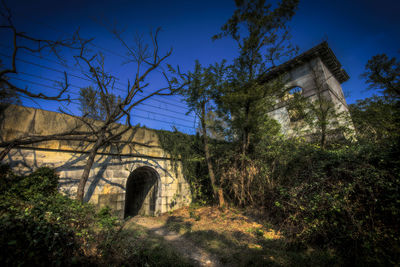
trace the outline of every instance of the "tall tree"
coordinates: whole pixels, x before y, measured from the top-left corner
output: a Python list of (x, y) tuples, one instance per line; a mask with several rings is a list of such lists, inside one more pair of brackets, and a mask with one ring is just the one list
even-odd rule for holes
[(283, 58), (290, 56), (297, 52), (297, 48), (288, 43), (290, 38), (287, 23), (293, 17), (299, 0), (281, 0), (275, 6), (267, 4), (265, 0), (235, 0), (236, 8), (231, 18), (221, 27), (222, 32), (214, 36), (213, 40), (228, 36), (237, 43), (238, 55), (228, 69), (227, 81), (220, 91), (220, 96), (217, 100), (219, 115), (224, 114), (225, 122), (228, 127), (227, 136), (233, 145), (233, 150), (229, 160), (224, 160), (221, 179), (240, 205), (253, 202), (251, 192), (253, 183), (258, 175), (260, 168), (254, 164), (257, 159), (258, 145), (265, 147), (266, 141), (272, 134), (277, 134), (277, 123), (266, 114), (273, 109), (276, 99), (282, 95), (285, 88), (281, 78), (266, 82), (264, 76)]
[(296, 52), (296, 48), (288, 43), (289, 36), (286, 23), (293, 17), (299, 0), (281, 0), (274, 9), (264, 0), (237, 0), (235, 13), (222, 27), (222, 33), (215, 35), (214, 39), (230, 36), (238, 43), (239, 55), (230, 67), (229, 84), (223, 89), (220, 105), (221, 109), (227, 113), (232, 131), (232, 135), (235, 139), (239, 138), (243, 158), (250, 151), (252, 143), (262, 135), (262, 121), (268, 120), (266, 113), (268, 109), (273, 107), (276, 97), (282, 93), (283, 87), (281, 83), (265, 84), (260, 78), (267, 73), (269, 69), (274, 67), (277, 60)]
[(395, 58), (390, 58), (385, 54), (379, 54), (372, 57), (367, 63), (365, 67), (365, 71), (362, 76), (366, 79), (370, 89), (376, 89), (380, 90), (384, 95), (388, 97), (392, 97), (398, 100), (400, 97), (400, 61)]
[(350, 110), (359, 138), (370, 141), (378, 141), (389, 138), (399, 137), (398, 130), (400, 126), (400, 61), (394, 57), (390, 58), (385, 54), (379, 54), (372, 57), (367, 63), (365, 67), (365, 71), (362, 75), (365, 79), (370, 89), (375, 89), (384, 95), (380, 96), (375, 95), (372, 97), (357, 101), (357, 103), (350, 105)]
[(207, 68), (203, 68), (200, 63), (196, 60), (194, 72), (189, 74), (190, 83), (189, 83), (188, 87), (181, 91), (189, 108), (189, 113), (194, 112), (200, 120), (200, 126), (206, 160), (210, 179), (214, 197), (218, 202), (220, 207), (224, 207), (225, 203), (222, 189), (219, 185), (219, 181), (217, 181), (215, 173), (209, 145), (209, 141), (207, 119), (210, 115), (210, 111), (212, 110), (213, 100), (215, 100), (224, 81), (225, 67), (225, 61), (220, 64), (211, 65)]

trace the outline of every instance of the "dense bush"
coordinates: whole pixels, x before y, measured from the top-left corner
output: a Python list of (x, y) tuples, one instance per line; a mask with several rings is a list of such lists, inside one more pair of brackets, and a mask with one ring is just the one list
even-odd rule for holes
[(175, 170), (178, 170), (178, 164), (182, 164), (182, 171), (185, 178), (190, 185), (193, 201), (204, 204), (212, 202), (212, 190), (210, 181), (208, 175), (208, 171), (203, 149), (202, 141), (199, 135), (189, 135), (176, 131), (172, 132), (168, 131), (158, 130), (157, 133), (162, 147), (169, 155), (175, 163)]
[(81, 245), (90, 239), (89, 228), (94, 223), (95, 211), (90, 205), (83, 205), (62, 195), (57, 192), (58, 177), (53, 169), (47, 168), (41, 168), (26, 176), (20, 176), (13, 174), (7, 166), (3, 165), (1, 169), (0, 206), (0, 249), (2, 253), (0, 262), (10, 265), (71, 265), (83, 260), (84, 252)]
[(4, 165), (1, 168), (1, 187), (0, 216), (1, 262), (7, 265), (26, 265), (30, 263), (33, 265), (59, 265), (71, 263), (75, 260), (74, 256), (79, 256), (79, 246), (75, 237), (75, 233), (69, 225), (64, 215), (72, 216), (74, 215), (56, 208), (63, 208), (62, 202), (68, 201), (63, 197), (57, 194), (57, 190), (58, 178), (52, 169), (46, 168), (42, 168), (27, 176), (20, 176), (14, 175), (8, 167)]
[(141, 236), (141, 229), (123, 229), (124, 223), (113, 217), (110, 208), (106, 207), (97, 211), (93, 205), (81, 203), (64, 196), (57, 192), (58, 178), (54, 170), (49, 168), (40, 168), (26, 176), (14, 175), (8, 166), (0, 165), (0, 265), (9, 266), (83, 266), (183, 266), (188, 265), (170, 248), (166, 248), (160, 240), (144, 240)]
[(309, 145), (302, 145), (293, 150), (288, 154), (280, 155), (274, 175), (277, 185), (271, 194), (270, 213), (275, 220), (281, 224), (286, 233), (294, 243), (306, 245), (316, 245), (321, 248), (332, 248), (349, 264), (392, 265), (399, 262), (400, 242), (398, 234), (400, 223), (400, 203), (399, 199), (400, 189), (400, 156), (398, 144), (392, 140), (391, 142), (372, 145), (356, 145), (339, 149), (325, 150)]
[[(400, 261), (400, 241), (398, 235), (400, 223), (400, 142), (395, 138), (376, 140), (372, 142), (359, 141), (354, 143), (331, 144), (326, 150), (302, 140), (284, 140), (276, 137), (275, 141), (267, 142), (244, 157), (234, 150), (234, 144), (214, 141), (212, 146), (213, 159), (217, 166), (216, 171), (222, 183), (226, 199), (231, 205), (250, 208), (262, 212), (284, 232), (290, 244), (299, 247), (314, 247), (333, 252), (337, 257), (338, 263), (353, 265), (392, 265)], [(200, 190), (198, 186), (208, 180), (201, 149), (195, 137), (177, 133), (165, 133), (160, 138), (164, 148), (174, 155), (180, 155), (184, 167), (185, 177), (189, 177), (194, 190)], [(201, 194), (202, 198), (211, 197), (211, 194)], [(202, 190), (192, 192), (207, 192), (203, 184)]]

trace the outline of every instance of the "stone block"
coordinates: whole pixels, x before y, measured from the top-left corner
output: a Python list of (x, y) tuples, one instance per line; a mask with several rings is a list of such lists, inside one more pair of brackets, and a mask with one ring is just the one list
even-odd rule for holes
[(97, 204), (99, 203), (99, 195), (97, 194), (93, 194), (89, 200), (90, 203)]
[(126, 179), (128, 178), (130, 173), (128, 171), (122, 170), (114, 170), (113, 173), (113, 177), (116, 178), (126, 178)]
[[(122, 139), (126, 141), (133, 141), (152, 146), (150, 147), (138, 144), (120, 144), (122, 151), (132, 153), (143, 153), (151, 158), (145, 158), (126, 156), (119, 157), (112, 155), (98, 155), (90, 172), (89, 180), (85, 188), (90, 196), (90, 202), (103, 206), (107, 205), (119, 212), (123, 212), (125, 201), (125, 189), (128, 178), (131, 172), (142, 166), (148, 166), (157, 172), (159, 176), (155, 213), (158, 214), (167, 211), (176, 192), (183, 185), (178, 185), (180, 174), (175, 172), (173, 163), (165, 159), (155, 159), (150, 157), (161, 157), (168, 154), (160, 148), (157, 133), (151, 130), (140, 128), (123, 134)], [(56, 168), (60, 178), (59, 190), (72, 197), (76, 196), (77, 186), (87, 159), (87, 152), (93, 144), (88, 142), (68, 141), (52, 141), (32, 145), (33, 149), (13, 149), (8, 157), (11, 165), (22, 174), (30, 173), (38, 167), (45, 165)], [(0, 122), (0, 137), (7, 140), (30, 133), (45, 134), (50, 134), (73, 128), (81, 122), (75, 118), (53, 112), (15, 106), (11, 106), (6, 112), (5, 119)], [(144, 210), (154, 209), (148, 199), (144, 204)], [(34, 150), (37, 148), (50, 148), (56, 151)], [(79, 125), (81, 131), (87, 130), (85, 125)], [(176, 198), (177, 203), (173, 206), (179, 206), (180, 199)], [(107, 147), (101, 151), (107, 152), (111, 149)], [(78, 152), (65, 152), (68, 151), (78, 150)], [(93, 120), (94, 124), (99, 123)]]
[(124, 201), (118, 201), (117, 204), (117, 208), (116, 206), (117, 210), (123, 210), (124, 209), (124, 205), (125, 205)]

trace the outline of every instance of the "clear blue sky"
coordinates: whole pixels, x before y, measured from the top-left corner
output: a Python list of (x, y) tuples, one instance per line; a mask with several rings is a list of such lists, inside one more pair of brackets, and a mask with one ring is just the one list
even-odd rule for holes
[[(79, 1), (75, 0), (65, 1), (44, 0), (40, 1), (16, 0), (7, 2), (14, 14), (16, 23), (19, 29), (43, 38), (58, 38), (74, 32), (79, 26), (82, 36), (95, 38), (94, 43), (111, 51), (103, 51), (107, 59), (107, 68), (119, 76), (122, 88), (132, 70), (129, 66), (121, 67), (119, 63), (125, 59), (114, 54), (124, 54), (121, 47), (112, 37), (103, 25), (117, 25), (118, 29), (124, 30), (127, 41), (137, 33), (147, 34), (150, 30), (160, 26), (163, 30), (160, 35), (160, 47), (164, 52), (173, 47), (173, 53), (167, 62), (173, 65), (179, 65), (184, 71), (193, 68), (195, 58), (199, 60), (204, 66), (225, 59), (229, 61), (237, 55), (237, 47), (230, 39), (211, 41), (211, 36), (219, 32), (220, 28), (233, 12), (235, 7), (233, 1), (227, 0), (177, 1), (157, 1), (153, 0), (141, 1), (116, 0), (112, 1)], [(350, 76), (350, 80), (342, 84), (348, 104), (369, 96), (374, 92), (366, 91), (366, 85), (360, 76), (368, 59), (379, 53), (386, 53), (391, 56), (400, 57), (400, 0), (343, 0), (331, 1), (303, 0), (290, 24), (293, 44), (300, 46), (300, 52), (304, 52), (326, 39), (339, 60)], [(164, 98), (160, 97), (141, 107), (136, 114), (143, 118), (136, 121), (153, 128), (171, 129), (171, 124), (175, 123), (179, 129), (189, 132), (194, 132), (192, 128), (186, 128), (178, 125), (194, 126), (192, 116), (184, 116), (185, 110), (177, 97)], [(53, 86), (54, 82), (41, 78), (56, 79), (60, 77), (59, 73), (30, 64), (19, 62), (20, 70), (26, 73), (41, 76), (42, 78), (20, 74), (19, 78)], [(21, 59), (61, 70), (62, 67), (46, 60), (20, 54)], [(51, 110), (56, 110), (57, 104), (24, 102), (25, 104)], [(79, 87), (87, 85), (83, 80), (71, 77), (71, 83)], [(0, 44), (7, 44), (8, 35), (1, 31)], [(152, 82), (153, 88), (161, 85), (154, 74)], [(66, 69), (72, 74), (80, 74), (72, 69)], [(1, 47), (4, 54), (9, 52), (6, 48)], [(0, 56), (4, 63), (8, 62), (7, 58)], [(35, 85), (36, 89), (46, 87)]]

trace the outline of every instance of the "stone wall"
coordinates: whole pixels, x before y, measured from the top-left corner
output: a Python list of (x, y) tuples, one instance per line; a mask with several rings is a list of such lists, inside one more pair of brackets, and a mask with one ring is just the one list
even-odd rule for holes
[[(85, 188), (85, 200), (100, 207), (109, 205), (116, 214), (123, 217), (125, 213), (125, 204), (127, 190), (135, 190), (127, 187), (128, 178), (137, 170), (144, 167), (151, 172), (155, 181), (141, 204), (140, 214), (157, 215), (187, 205), (191, 202), (190, 186), (182, 175), (182, 168), (180, 162), (172, 161), (169, 156), (160, 146), (157, 133), (152, 130), (141, 128), (134, 128), (125, 133), (118, 143), (101, 149), (96, 157)], [(55, 140), (17, 147), (8, 154), (5, 160), (19, 173), (28, 173), (41, 166), (48, 166), (56, 169), (60, 177), (59, 190), (72, 198), (76, 196), (77, 186), (88, 156), (88, 150), (93, 142), (86, 142), (66, 140), (59, 141)], [(7, 108), (0, 118), (1, 141), (7, 141), (27, 135), (49, 135), (64, 132), (73, 128), (83, 130), (85, 126), (77, 118), (59, 113), (12, 105)]]

